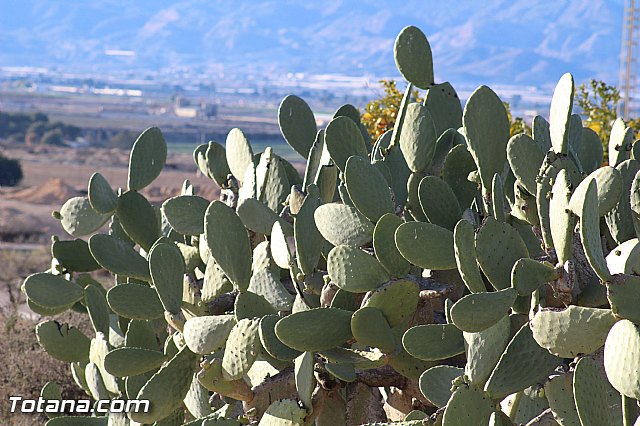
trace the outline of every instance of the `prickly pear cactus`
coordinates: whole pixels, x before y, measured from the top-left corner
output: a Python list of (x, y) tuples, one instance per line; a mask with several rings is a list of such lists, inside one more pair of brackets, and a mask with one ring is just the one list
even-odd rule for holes
[[(554, 93), (548, 121), (540, 115), (533, 120), (533, 133), (510, 136), (507, 114), (496, 92), (483, 85), (473, 92), (463, 107), (449, 82), (434, 82), (431, 48), (423, 32), (408, 26), (398, 35), (393, 52), (400, 73), (409, 81), (394, 129), (371, 144), (354, 106), (342, 105), (324, 129), (317, 129), (314, 114), (303, 99), (291, 94), (281, 104), (277, 116), (285, 140), (301, 158), (293, 165), (268, 148), (258, 154), (240, 129), (231, 129), (224, 145), (213, 141), (194, 149), (195, 166), (220, 189), (220, 200), (207, 200), (186, 180), (182, 193), (159, 206), (152, 206), (141, 191), (160, 174), (168, 152), (160, 129), (144, 130), (132, 148), (127, 188), (115, 188), (98, 172), (90, 178), (87, 197), (71, 198), (55, 214), (70, 237), (53, 239), (51, 269), (25, 278), (23, 289), (32, 311), (49, 318), (71, 309), (88, 314), (95, 334), (87, 336), (71, 325), (48, 319), (36, 326), (38, 342), (50, 356), (69, 363), (76, 383), (94, 398), (149, 398), (153, 408), (147, 413), (127, 413), (126, 418), (95, 418), (96, 424), (282, 425), (393, 424), (453, 425), (492, 424), (631, 425), (636, 421), (640, 384), (640, 261), (638, 256), (640, 173), (633, 133), (622, 120), (616, 121), (609, 143), (610, 166), (603, 166), (600, 140), (573, 112), (574, 81), (570, 73), (562, 76)], [(105, 287), (87, 274), (101, 269), (112, 275), (112, 283)], [(427, 91), (423, 105), (411, 98), (415, 87)], [(54, 418), (50, 424), (76, 424), (80, 419)]]

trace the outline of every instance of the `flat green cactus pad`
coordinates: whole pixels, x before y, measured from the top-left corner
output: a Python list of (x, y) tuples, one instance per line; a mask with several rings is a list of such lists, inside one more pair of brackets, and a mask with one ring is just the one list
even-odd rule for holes
[(201, 170), (204, 169), (203, 172), (217, 183), (221, 187), (226, 186), (228, 175), (231, 173), (227, 162), (225, 148), (220, 144), (214, 141), (209, 141), (203, 158), (199, 163)]
[(307, 158), (316, 136), (317, 128), (314, 115), (307, 103), (299, 97), (294, 95), (289, 95), (282, 100), (278, 110), (278, 122), (282, 133), (287, 143), (305, 158)]
[(383, 285), (374, 291), (368, 294), (362, 305), (364, 307), (375, 307), (381, 311), (392, 328), (396, 327), (404, 322), (413, 314), (417, 307), (419, 302), (419, 287), (416, 281), (408, 279), (398, 279), (400, 280), (391, 281)]
[(552, 188), (551, 197), (549, 204), (550, 230), (554, 246), (558, 259), (558, 263), (563, 264), (568, 260), (572, 258), (572, 246), (574, 227), (574, 221), (573, 216), (569, 208), (569, 204), (571, 196), (571, 184), (566, 170), (562, 169), (558, 174)]
[(476, 293), (487, 291), (482, 277), (476, 259), (475, 240), (475, 235), (473, 225), (469, 222), (465, 220), (459, 220), (454, 229), (454, 248), (456, 263), (461, 276), (469, 291)]
[(373, 290), (388, 280), (389, 276), (385, 270), (375, 258), (358, 248), (342, 245), (333, 248), (329, 253), (327, 260), (327, 270), (332, 282), (342, 289), (350, 292), (359, 293)]
[(234, 315), (237, 321), (244, 319), (260, 318), (265, 315), (275, 314), (277, 311), (264, 297), (250, 291), (242, 291), (237, 295), (234, 305)]
[(395, 339), (389, 324), (380, 310), (373, 307), (364, 307), (355, 311), (351, 319), (351, 327), (353, 335), (359, 343), (368, 346), (377, 348), (386, 353), (391, 353), (396, 349)]
[[(607, 268), (606, 262), (604, 256), (600, 234), (600, 217), (598, 213), (598, 205), (597, 184), (595, 179), (591, 179), (589, 183), (588, 187), (581, 201), (580, 212), (580, 234), (585, 254), (590, 265), (602, 281), (608, 281), (611, 277), (610, 273)], [(576, 196), (577, 189), (572, 198)]]
[(66, 324), (60, 324), (55, 321), (46, 321), (38, 324), (35, 331), (38, 342), (50, 356), (58, 360), (66, 362), (83, 362), (88, 361), (88, 357), (90, 345), (90, 340), (79, 330)]
[(539, 346), (535, 340), (529, 325), (525, 323), (509, 343), (499, 361), (485, 385), (485, 389), (493, 398), (500, 399), (531, 386), (546, 377), (562, 360), (551, 354), (545, 349)]
[(84, 291), (81, 286), (73, 282), (64, 279), (62, 276), (54, 275), (50, 273), (37, 273), (29, 276), (24, 282), (23, 287), (25, 293), (30, 300), (43, 307), (52, 309), (65, 307), (69, 308), (84, 297)]
[(627, 320), (621, 320), (614, 325), (609, 332), (605, 343), (604, 356), (604, 364), (606, 375), (609, 381), (618, 392), (628, 397), (640, 400), (640, 328), (632, 322)]
[(225, 144), (227, 161), (230, 171), (239, 182), (243, 182), (247, 168), (253, 161), (254, 155), (248, 139), (242, 130), (234, 128), (228, 132)]
[(511, 285), (510, 278), (512, 267), (518, 259), (529, 256), (527, 248), (522, 238), (516, 229), (506, 223), (500, 222), (490, 217), (489, 216), (476, 236), (476, 249), (478, 262), (482, 270), (494, 287), (499, 290), (507, 288)]
[(391, 213), (387, 213), (381, 217), (376, 224), (373, 234), (373, 244), (375, 255), (382, 266), (393, 276), (399, 277), (405, 275), (409, 272), (410, 266), (409, 262), (404, 258), (398, 250), (395, 244), (395, 233), (397, 229), (403, 222), (399, 217)]
[(91, 205), (96, 212), (103, 214), (113, 213), (117, 206), (118, 197), (104, 177), (99, 173), (95, 173), (89, 178), (88, 191), (88, 198)]
[(294, 235), (296, 254), (296, 258), (298, 265), (304, 274), (311, 274), (315, 269), (319, 261), (324, 239), (315, 224), (314, 213), (320, 204), (319, 191), (316, 185), (310, 184), (307, 189), (307, 194), (294, 220)]
[(278, 276), (274, 272), (264, 269), (254, 273), (251, 278), (250, 284), (248, 290), (263, 297), (276, 311), (287, 311), (291, 309), (294, 298), (287, 290), (281, 282)]
[(493, 370), (510, 340), (511, 322), (509, 316), (505, 316), (494, 325), (478, 333), (463, 333), (463, 337), (465, 342), (467, 361), (465, 367), (465, 374), (474, 385), (483, 386)]
[(283, 361), (291, 361), (298, 357), (302, 352), (295, 350), (284, 344), (279, 340), (275, 333), (275, 325), (281, 318), (277, 315), (273, 314), (264, 316), (260, 319), (259, 330), (260, 339), (262, 346), (267, 352), (268, 354), (277, 359)]
[(130, 156), (128, 174), (128, 188), (131, 190), (138, 190), (143, 188), (152, 182), (160, 173), (165, 165), (167, 154), (167, 148), (166, 143), (160, 130), (154, 126), (145, 130), (137, 139), (133, 145)]
[(230, 207), (219, 201), (213, 201), (209, 206), (205, 214), (205, 236), (211, 255), (233, 284), (240, 290), (244, 290), (248, 287), (251, 275), (251, 249), (248, 234), (240, 218)]
[(78, 272), (88, 272), (100, 269), (100, 265), (95, 260), (91, 254), (87, 242), (81, 239), (74, 239), (76, 240), (64, 241), (58, 240), (54, 241), (51, 248), (52, 256), (57, 259), (61, 266), (71, 271)]
[(640, 310), (637, 303), (640, 292), (640, 276), (622, 274), (613, 276), (611, 281), (606, 283), (607, 289), (607, 298), (610, 303), (612, 311), (617, 317), (628, 319), (636, 323), (640, 323)]
[(124, 346), (142, 348), (156, 350), (158, 349), (158, 344), (155, 332), (149, 322), (142, 320), (133, 320), (129, 322), (125, 337)]
[(344, 179), (350, 199), (357, 210), (374, 223), (378, 221), (383, 214), (395, 212), (388, 184), (382, 173), (365, 158), (360, 156), (352, 156), (347, 160), (344, 173)]
[(142, 348), (126, 347), (121, 347), (113, 350), (106, 354), (104, 361), (104, 367), (108, 373), (116, 377), (122, 377), (139, 375), (156, 369), (162, 365), (165, 360), (165, 355), (161, 352)]
[(512, 288), (506, 288), (506, 289), (494, 292), (485, 292), (466, 295), (455, 303), (451, 308), (450, 315), (453, 323), (461, 330), (472, 333), (482, 331), (492, 326), (509, 313), (511, 307), (514, 303), (518, 294), (516, 290)]
[(565, 426), (581, 426), (573, 395), (573, 372), (554, 376), (545, 384), (544, 388), (545, 394), (554, 417), (559, 424)]
[(66, 201), (61, 208), (59, 214), (62, 227), (70, 236), (78, 237), (90, 234), (101, 228), (111, 216), (111, 214), (102, 214), (93, 209), (89, 201), (88, 197), (73, 197)]
[(296, 401), (288, 399), (283, 399), (272, 403), (267, 409), (259, 422), (258, 426), (304, 426), (304, 419), (308, 413), (304, 409), (299, 407)]
[(117, 314), (126, 318), (141, 320), (148, 320), (160, 318), (164, 315), (164, 308), (160, 300), (156, 291), (152, 288), (146, 285), (133, 283), (127, 284), (120, 284), (113, 287), (107, 292), (107, 301), (111, 309)]
[(130, 418), (134, 421), (141, 423), (152, 423), (162, 419), (168, 416), (181, 405), (189, 390), (196, 364), (196, 356), (185, 346), (166, 364), (156, 373), (152, 376), (140, 390), (136, 399), (146, 399), (150, 401), (151, 408), (149, 412), (133, 412), (129, 413)]
[(166, 311), (175, 314), (179, 314), (182, 302), (183, 284), (183, 277), (185, 273), (184, 259), (176, 245), (161, 243), (154, 246), (149, 255), (149, 267), (153, 284)]
[(405, 332), (402, 339), (403, 345), (407, 352), (416, 358), (427, 361), (435, 361), (448, 358), (463, 353), (465, 349), (463, 336), (460, 330), (452, 324), (429, 324), (416, 326), (409, 329)]
[(341, 116), (333, 119), (327, 126), (325, 132), (325, 146), (335, 165), (343, 172), (345, 171), (346, 163), (349, 158), (353, 155), (361, 156), (366, 158), (368, 153), (362, 134), (358, 126), (349, 117)]
[(280, 320), (275, 327), (275, 332), (279, 340), (291, 348), (301, 351), (320, 351), (338, 346), (352, 338), (351, 325), (352, 312), (335, 308), (318, 308), (305, 311), (296, 312)]
[(577, 150), (577, 155), (585, 173), (591, 173), (602, 165), (604, 157), (603, 147), (598, 133), (588, 127), (583, 127), (582, 132), (582, 138)]
[(112, 273), (145, 281), (150, 282), (151, 278), (147, 261), (125, 241), (113, 236), (101, 234), (96, 234), (91, 237), (88, 242), (91, 253), (95, 260), (104, 268)]
[(449, 230), (433, 224), (418, 222), (408, 222), (399, 226), (396, 232), (395, 237), (396, 244), (403, 257), (413, 264), (422, 268), (441, 270), (455, 269), (456, 263), (453, 245), (453, 233)]
[(429, 222), (453, 231), (454, 228), (462, 213), (462, 210), (454, 192), (448, 184), (443, 180), (434, 176), (426, 176), (420, 182), (418, 192), (421, 207)]
[(464, 372), (463, 368), (445, 365), (439, 365), (426, 370), (420, 377), (419, 384), (420, 390), (426, 399), (439, 408), (444, 407), (449, 400), (452, 394), (452, 381), (457, 378), (463, 376)]
[(495, 409), (494, 404), (488, 395), (484, 391), (462, 385), (452, 395), (445, 409), (442, 422), (442, 426), (484, 426), (488, 424), (490, 416)]
[(449, 82), (442, 82), (444, 83), (434, 84), (429, 87), (425, 95), (424, 104), (427, 108), (433, 118), (436, 129), (436, 134), (441, 135), (449, 129), (457, 129), (462, 126), (462, 109), (459, 97), (455, 90)]
[(634, 132), (632, 128), (626, 126), (622, 118), (618, 117), (613, 124), (611, 129), (610, 138), (608, 143), (609, 163), (614, 167), (629, 158), (634, 138)]
[(101, 332), (106, 335), (109, 335), (110, 323), (110, 310), (107, 304), (104, 290), (94, 285), (89, 284), (85, 287), (84, 296), (85, 305), (89, 315), (90, 320), (96, 333)]
[(594, 171), (581, 182), (574, 190), (570, 200), (569, 207), (574, 214), (581, 217), (581, 206), (583, 205), (586, 192), (592, 181), (596, 181), (597, 195), (598, 217), (604, 216), (616, 206), (622, 194), (623, 188), (623, 180), (619, 171), (610, 166), (605, 166)]
[(419, 173), (425, 172), (429, 166), (434, 156), (437, 139), (436, 128), (430, 113), (426, 107), (419, 103), (410, 103), (407, 107), (406, 114), (400, 135), (400, 147), (407, 165), (412, 172)]
[(184, 195), (167, 199), (162, 206), (162, 211), (165, 217), (173, 229), (180, 234), (189, 235), (199, 235), (204, 233), (204, 215), (209, 204), (207, 200), (201, 197), (193, 195)]
[[(587, 357), (583, 357), (578, 362), (575, 368), (573, 384), (574, 397), (578, 415), (583, 426), (592, 426), (621, 424), (616, 421), (611, 405), (611, 398), (615, 392), (594, 360)], [(616, 395), (614, 399), (619, 400), (619, 395)]]
[(188, 319), (185, 323), (183, 331), (183, 336), (186, 344), (192, 352), (199, 354), (207, 354), (212, 353), (224, 347), (228, 337), (236, 321), (233, 315), (218, 315), (214, 316), (207, 316), (195, 317)]
[(595, 351), (603, 345), (609, 330), (616, 320), (610, 309), (600, 309), (575, 306), (570, 306), (562, 311), (550, 310), (542, 310), (536, 313), (531, 322), (533, 336), (540, 346), (547, 349), (554, 355), (565, 358), (572, 358), (581, 354), (589, 354)]
[(517, 260), (513, 266), (511, 273), (511, 284), (518, 292), (519, 296), (527, 296), (544, 284), (557, 278), (558, 275), (554, 267), (548, 262), (539, 262), (533, 259), (527, 258), (522, 258)]
[(536, 180), (539, 170), (544, 160), (545, 154), (541, 147), (528, 135), (523, 133), (512, 136), (507, 145), (507, 158), (514, 175), (521, 183), (524, 188), (531, 194), (535, 194), (537, 185)]
[(234, 325), (228, 337), (222, 362), (222, 371), (224, 380), (228, 381), (242, 378), (249, 370), (255, 361), (261, 349), (259, 334), (259, 320), (253, 319), (241, 319), (238, 323)]
[(394, 57), (397, 68), (405, 79), (416, 86), (422, 89), (428, 89), (434, 80), (433, 65), (431, 49), (424, 33), (418, 28), (414, 26), (408, 26), (403, 28), (397, 37), (394, 46)]
[(315, 211), (314, 216), (317, 228), (325, 239), (335, 246), (342, 245), (349, 245), (354, 247), (358, 247), (367, 244), (372, 241), (374, 225), (363, 216), (354, 208), (345, 204), (333, 203), (320, 205)]
[(274, 222), (271, 234), (270, 246), (272, 259), (279, 268), (288, 269), (294, 264), (293, 259), (293, 254), (282, 226), (280, 222)]
[(574, 92), (575, 90), (573, 76), (569, 73), (565, 73), (560, 79), (556, 86), (551, 103), (549, 127), (552, 146), (555, 153), (566, 155), (568, 151), (569, 137), (569, 129), (570, 119), (572, 112)]
[(145, 251), (149, 251), (153, 244), (160, 236), (160, 223), (156, 211), (143, 195), (135, 191), (128, 191), (119, 197), (116, 213), (119, 219), (120, 224), (128, 236), (142, 247)]
[(471, 95), (467, 101), (463, 114), (463, 124), (469, 150), (477, 164), (483, 188), (489, 189), (494, 175), (502, 173), (506, 160), (506, 148), (509, 138), (509, 122), (506, 110), (500, 98), (488, 86), (479, 86)]
[(314, 354), (311, 352), (305, 352), (294, 360), (294, 372), (296, 388), (299, 398), (303, 405), (309, 409), (312, 409), (312, 394), (316, 386), (316, 381), (314, 375)]
[(444, 161), (442, 173), (443, 179), (451, 187), (459, 201), (461, 208), (469, 208), (478, 191), (478, 185), (474, 182), (468, 180), (468, 175), (478, 169), (473, 158), (464, 144), (460, 144), (451, 148)]
[(272, 153), (271, 147), (267, 147), (261, 156), (256, 169), (256, 186), (258, 199), (263, 202), (271, 209), (276, 212), (280, 212), (282, 208), (282, 204), (289, 192), (292, 184), (288, 178), (285, 160)]
[(288, 229), (290, 229), (290, 225), (279, 217), (279, 216), (264, 203), (254, 198), (247, 198), (240, 201), (237, 209), (237, 213), (246, 228), (254, 232), (267, 235), (270, 235), (275, 222), (279, 222), (283, 226)]
[(616, 205), (605, 217), (610, 232), (615, 241), (620, 243), (636, 237), (634, 221), (634, 215), (631, 209), (631, 189), (633, 185), (634, 178), (640, 169), (640, 163), (636, 160), (626, 160), (616, 166), (616, 168), (620, 173), (623, 183), (622, 193)]

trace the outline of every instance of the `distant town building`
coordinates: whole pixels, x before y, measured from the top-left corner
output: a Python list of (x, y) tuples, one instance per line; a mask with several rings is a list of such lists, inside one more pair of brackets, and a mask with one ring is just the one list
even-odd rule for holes
[(189, 100), (180, 96), (177, 96), (174, 103), (174, 114), (179, 117), (186, 118), (215, 118), (217, 114), (217, 105), (202, 101), (199, 105), (192, 105)]

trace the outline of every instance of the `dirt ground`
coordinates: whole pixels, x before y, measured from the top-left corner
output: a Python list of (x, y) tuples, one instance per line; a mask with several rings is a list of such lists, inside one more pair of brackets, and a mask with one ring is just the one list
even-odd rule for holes
[[(24, 179), (17, 188), (0, 188), (0, 246), (8, 242), (43, 242), (53, 234), (64, 236), (64, 232), (58, 222), (50, 215), (54, 210), (58, 210), (67, 199), (75, 196), (86, 195), (88, 180), (95, 171), (100, 172), (109, 182), (113, 188), (126, 188), (128, 157), (127, 151), (89, 148), (71, 148), (39, 147), (35, 148), (16, 147), (3, 149), (2, 153), (7, 157), (20, 159), (23, 171)], [(197, 169), (190, 154), (170, 154), (164, 170), (158, 178), (149, 186), (143, 192), (153, 204), (160, 204), (168, 198), (179, 194), (183, 181), (188, 178), (197, 188), (198, 194), (208, 199), (217, 197), (217, 186), (209, 179), (204, 177)]]

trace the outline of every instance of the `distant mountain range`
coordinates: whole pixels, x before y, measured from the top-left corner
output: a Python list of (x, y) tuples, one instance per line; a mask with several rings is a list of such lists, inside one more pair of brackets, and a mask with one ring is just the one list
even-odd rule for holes
[(449, 80), (456, 84), (510, 84), (544, 86), (555, 83), (563, 72), (571, 71), (579, 82), (595, 77), (617, 85), (622, 25), (623, 0), (474, 0), (456, 1), (410, 0), (336, 0), (332, 1), (286, 0), (183, 0), (179, 1), (153, 0), (119, 1), (115, 0), (24, 0), (0, 2), (0, 66), (33, 66), (56, 67), (63, 70), (106, 72), (124, 70), (199, 69), (218, 71), (227, 75), (259, 75), (290, 72), (397, 77), (392, 50), (395, 35), (406, 25), (418, 25), (427, 35), (433, 49), (437, 81)]

